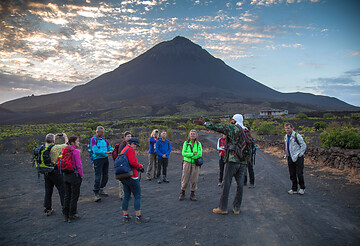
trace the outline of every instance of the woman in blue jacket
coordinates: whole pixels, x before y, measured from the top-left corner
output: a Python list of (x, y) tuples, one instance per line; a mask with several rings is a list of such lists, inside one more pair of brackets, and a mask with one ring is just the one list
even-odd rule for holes
[[(156, 142), (158, 139), (159, 131), (158, 129), (154, 129), (151, 134), (150, 138), (149, 139), (149, 163), (146, 172), (146, 180), (150, 181), (152, 176), (152, 178), (155, 178), (155, 174), (157, 169), (157, 162), (155, 146)], [(151, 174), (152, 172), (152, 175)]]

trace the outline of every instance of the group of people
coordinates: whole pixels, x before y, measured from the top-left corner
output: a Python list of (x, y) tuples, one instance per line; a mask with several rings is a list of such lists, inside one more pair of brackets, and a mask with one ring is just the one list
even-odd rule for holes
[[(228, 203), (229, 193), (233, 177), (237, 183), (237, 187), (232, 210), (234, 214), (239, 214), (243, 195), (243, 187), (246, 183), (245, 174), (248, 169), (250, 178), (250, 188), (255, 188), (255, 183), (253, 165), (251, 158), (253, 148), (245, 148), (254, 144), (254, 140), (251, 135), (249, 129), (243, 125), (243, 115), (235, 114), (231, 120), (231, 124), (216, 124), (195, 119), (194, 124), (202, 125), (209, 129), (223, 134), (216, 145), (219, 152), (219, 186), (223, 187), (218, 207), (213, 209), (213, 213), (220, 214), (228, 214)], [(132, 219), (128, 212), (128, 208), (131, 192), (134, 197), (134, 207), (136, 215), (135, 222), (140, 223), (147, 223), (151, 218), (141, 216), (141, 190), (138, 172), (144, 172), (143, 165), (138, 162), (135, 151), (140, 145), (140, 140), (132, 136), (130, 132), (125, 132), (122, 143), (115, 145), (115, 150), (104, 137), (105, 128), (98, 126), (96, 130), (96, 135), (90, 139), (90, 147), (95, 177), (93, 190), (96, 202), (100, 201), (102, 197), (109, 196), (104, 190), (108, 181), (108, 174), (109, 164), (108, 155), (116, 152), (115, 157), (119, 155), (126, 155), (133, 173), (132, 177), (119, 180), (120, 196), (122, 200), (123, 221), (127, 222)], [(50, 152), (52, 163), (56, 163), (61, 151), (65, 147), (71, 148), (74, 168), (75, 172), (62, 174), (56, 166), (53, 171), (45, 175), (45, 195), (44, 206), (46, 215), (51, 215), (54, 211), (51, 205), (51, 199), (54, 185), (58, 189), (65, 221), (71, 222), (80, 218), (77, 212), (77, 206), (83, 174), (79, 148), (79, 138), (74, 136), (69, 138), (63, 133), (55, 135), (50, 133), (45, 138), (46, 146), (53, 145)], [(197, 189), (200, 166), (199, 161), (202, 157), (202, 146), (198, 138), (196, 130), (190, 130), (187, 140), (183, 143), (182, 151), (183, 161), (179, 201), (184, 200), (186, 191), (190, 182), (190, 201), (197, 201), (195, 193)], [(286, 124), (285, 147), (292, 187), (287, 193), (292, 194), (305, 194), (305, 187), (303, 175), (304, 161), (304, 154), (306, 150), (306, 145), (301, 135), (295, 132), (291, 124)], [(153, 130), (149, 139), (149, 161), (146, 172), (146, 180), (156, 179), (158, 183), (168, 183), (167, 168), (172, 145), (167, 138), (166, 130), (160, 133), (158, 129)], [(65, 143), (55, 145), (55, 139), (63, 136)], [(298, 191), (298, 184), (301, 189)]]

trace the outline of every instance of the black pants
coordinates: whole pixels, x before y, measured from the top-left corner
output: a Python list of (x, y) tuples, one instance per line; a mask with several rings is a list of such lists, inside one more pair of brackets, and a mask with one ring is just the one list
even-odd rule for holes
[(162, 172), (163, 176), (166, 176), (167, 172), (168, 160), (168, 158), (161, 158), (163, 159), (158, 159), (157, 174), (157, 178), (159, 178), (161, 173), (161, 169), (162, 167)]
[(219, 171), (220, 169), (219, 176), (219, 183), (222, 183), (223, 179), (224, 171), (225, 161), (224, 163), (223, 157), (220, 157), (219, 162)]
[(45, 187), (45, 193), (44, 204), (45, 210), (51, 210), (52, 208), (52, 197), (54, 185), (57, 188), (60, 198), (61, 205), (64, 206), (64, 198), (65, 190), (63, 181), (63, 177), (60, 173), (59, 170), (54, 170), (53, 172), (49, 173), (46, 175), (44, 175)]
[(107, 157), (105, 158), (95, 159), (93, 163), (94, 170), (95, 174), (94, 186), (93, 191), (96, 193), (98, 193), (100, 189), (103, 189), (106, 185), (108, 181), (109, 159)]
[(298, 183), (301, 189), (305, 189), (304, 179), (303, 175), (304, 163), (304, 157), (302, 156), (303, 157), (298, 157), (297, 161), (295, 162), (294, 163), (290, 157), (288, 157), (288, 164), (290, 176), (290, 180), (292, 181), (292, 190), (297, 191), (298, 187)]
[[(249, 163), (248, 162), (247, 169), (249, 174), (250, 182), (251, 185), (254, 185), (255, 180), (254, 173), (253, 164)], [(245, 171), (244, 183), (246, 186), (247, 182), (247, 171)]]
[(77, 212), (77, 204), (80, 193), (80, 188), (82, 181), (82, 179), (79, 174), (72, 173), (70, 174), (64, 174), (65, 193), (64, 202), (63, 214), (67, 217), (71, 217), (74, 216)]

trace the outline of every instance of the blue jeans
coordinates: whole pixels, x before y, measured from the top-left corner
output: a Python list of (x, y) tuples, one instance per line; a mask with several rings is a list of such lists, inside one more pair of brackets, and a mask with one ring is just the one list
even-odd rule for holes
[(123, 211), (127, 211), (131, 194), (132, 192), (134, 196), (134, 208), (136, 211), (141, 210), (141, 189), (139, 180), (137, 179), (128, 178), (128, 179), (121, 180), (121, 181), (123, 185), (124, 192), (124, 196), (122, 204), (122, 209)]
[(95, 158), (93, 168), (94, 166), (95, 178), (94, 187), (93, 191), (96, 193), (100, 191), (99, 190), (104, 188), (106, 185), (108, 181), (109, 159), (107, 157), (105, 158), (96, 159)]
[(246, 168), (246, 164), (232, 163), (226, 163), (225, 168), (224, 181), (222, 194), (220, 199), (219, 208), (226, 211), (228, 206), (228, 202), (229, 192), (231, 185), (232, 179), (234, 176), (237, 184), (237, 189), (235, 197), (233, 203), (233, 208), (239, 212), (242, 200), (243, 190), (244, 180), (244, 176)]

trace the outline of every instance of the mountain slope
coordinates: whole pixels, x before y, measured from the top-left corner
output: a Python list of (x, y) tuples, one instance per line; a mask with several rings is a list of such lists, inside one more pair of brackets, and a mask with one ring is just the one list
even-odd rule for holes
[(337, 99), (324, 96), (317, 96), (306, 93), (281, 93), (266, 86), (252, 79), (228, 66), (221, 60), (214, 57), (198, 45), (183, 37), (176, 37), (172, 40), (160, 43), (141, 55), (126, 63), (121, 65), (113, 71), (106, 73), (83, 85), (77, 86), (69, 91), (41, 96), (35, 96), (23, 98), (7, 102), (1, 105), (5, 109), (15, 112), (27, 112), (31, 111), (46, 112), (59, 112), (64, 113), (105, 110), (131, 105), (160, 107), (165, 106), (173, 107), (193, 100), (204, 105), (211, 105), (213, 101), (221, 101), (241, 103), (280, 101), (297, 103), (310, 110), (318, 109), (327, 110), (351, 110), (356, 108)]

